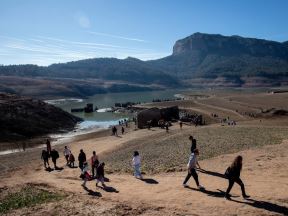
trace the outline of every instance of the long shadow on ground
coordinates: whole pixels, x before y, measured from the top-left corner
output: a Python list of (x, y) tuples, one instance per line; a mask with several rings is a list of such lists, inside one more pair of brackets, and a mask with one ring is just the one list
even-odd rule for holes
[(111, 186), (104, 186), (106, 187), (100, 186), (95, 186), (102, 189), (106, 192), (113, 193), (119, 193), (119, 191), (115, 188)]
[[(187, 187), (185, 188), (187, 188), (191, 190), (192, 190), (196, 191), (201, 192), (208, 195), (209, 196), (221, 198), (224, 198), (225, 194), (225, 192), (219, 189), (216, 190), (218, 191), (212, 191), (205, 189), (201, 189), (193, 188), (189, 186)], [(240, 197), (238, 196), (230, 195), (232, 196), (230, 197)]]
[(246, 204), (256, 208), (263, 209), (268, 211), (285, 215), (288, 215), (288, 209), (287, 207), (276, 204), (270, 202), (264, 201), (260, 201), (252, 199), (246, 199), (246, 201), (242, 201), (236, 200), (231, 199), (231, 201), (243, 204)]
[(223, 174), (217, 172), (201, 169), (197, 169), (198, 171), (204, 174), (210, 175), (222, 178), (225, 178), (226, 180), (226, 176)]
[(159, 184), (159, 182), (153, 179), (149, 178), (145, 178), (141, 179), (142, 181), (148, 184)]
[(100, 192), (94, 191), (90, 189), (86, 188), (88, 187), (83, 187), (86, 192), (87, 190), (88, 194), (88, 195), (93, 196), (102, 197), (102, 194)]
[[(288, 208), (284, 206), (265, 201), (261, 201), (253, 199), (247, 199), (244, 201), (237, 200), (233, 199), (230, 200), (237, 203), (238, 203), (250, 205), (251, 206), (259, 209), (263, 209), (274, 213), (280, 213), (278, 214), (288, 215)], [(223, 198), (225, 196), (225, 192), (221, 190), (216, 191), (202, 190), (190, 187), (187, 187), (188, 189), (201, 192), (213, 197)], [(240, 196), (231, 196), (231, 198), (233, 198), (238, 197)]]

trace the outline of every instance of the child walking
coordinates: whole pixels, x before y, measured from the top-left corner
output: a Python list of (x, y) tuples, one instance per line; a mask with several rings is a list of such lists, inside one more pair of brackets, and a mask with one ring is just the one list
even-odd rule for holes
[(141, 165), (141, 159), (138, 151), (134, 151), (133, 160), (132, 158), (132, 163), (134, 170), (134, 176), (135, 178), (139, 178), (142, 179), (141, 170), (140, 171)]
[(206, 189), (204, 187), (199, 184), (198, 175), (196, 171), (196, 166), (198, 165), (199, 169), (200, 167), (198, 161), (199, 150), (197, 149), (195, 149), (193, 153), (192, 152), (189, 158), (189, 161), (187, 165), (188, 169), (188, 173), (183, 183), (184, 188), (189, 186), (185, 183), (187, 183), (191, 176), (193, 176), (194, 179), (198, 188), (198, 189), (202, 190)]

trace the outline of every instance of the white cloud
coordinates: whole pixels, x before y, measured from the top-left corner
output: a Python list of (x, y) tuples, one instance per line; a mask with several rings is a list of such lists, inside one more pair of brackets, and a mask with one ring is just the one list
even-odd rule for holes
[(89, 28), (91, 27), (91, 23), (89, 18), (86, 14), (82, 13), (77, 13), (76, 16), (76, 20), (79, 25), (83, 28)]
[(107, 44), (90, 42), (74, 41), (61, 39), (52, 37), (34, 36), (35, 37), (21, 39), (9, 37), (5, 37), (5, 40), (0, 41), (0, 64), (31, 64), (48, 65), (54, 63), (67, 62), (90, 58), (105, 57), (110, 57), (125, 58), (130, 56), (145, 60), (160, 58), (168, 55), (170, 53), (161, 53), (151, 49), (132, 47), (125, 47), (112, 44)]
[(147, 43), (148, 41), (141, 39), (128, 37), (122, 36), (111, 34), (104, 33), (91, 31), (89, 31), (87, 32), (94, 35), (105, 36), (115, 38), (127, 40), (131, 41), (142, 42)]

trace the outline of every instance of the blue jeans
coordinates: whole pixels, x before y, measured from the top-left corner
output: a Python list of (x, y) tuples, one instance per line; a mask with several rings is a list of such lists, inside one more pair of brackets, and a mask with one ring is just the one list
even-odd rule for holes
[(141, 165), (139, 163), (138, 165), (134, 165), (134, 176), (137, 177), (141, 177), (141, 173), (140, 169)]

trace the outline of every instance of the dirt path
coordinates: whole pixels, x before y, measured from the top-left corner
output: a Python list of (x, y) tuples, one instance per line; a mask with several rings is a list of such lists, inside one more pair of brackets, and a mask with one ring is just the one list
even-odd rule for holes
[(220, 110), (227, 113), (228, 114), (232, 114), (232, 116), (235, 115), (239, 117), (243, 120), (244, 119), (248, 119), (239, 113), (233, 110), (232, 110), (218, 106), (205, 104), (206, 103), (202, 103), (198, 100), (193, 99), (193, 102), (198, 105), (201, 106), (203, 106), (215, 109), (216, 110)]
[[(45, 172), (39, 159), (29, 158), (33, 162), (28, 166), (23, 166), (5, 176), (6, 177), (1, 179), (0, 186), (10, 186), (28, 183), (45, 183), (58, 189), (64, 191), (74, 194), (72, 199), (76, 199), (82, 204), (72, 212), (63, 215), (85, 214), (86, 208), (83, 206), (96, 202), (104, 209), (103, 211), (119, 205), (124, 208), (123, 215), (127, 215), (130, 211), (126, 205), (133, 206), (131, 215), (143, 214), (144, 215), (188, 215), (265, 215), (288, 214), (288, 169), (287, 165), (288, 161), (288, 140), (280, 145), (267, 146), (261, 149), (246, 150), (239, 153), (244, 157), (244, 165), (242, 174), (242, 178), (245, 183), (248, 195), (251, 195), (252, 200), (243, 200), (241, 196), (239, 186), (235, 185), (232, 191), (233, 201), (228, 201), (223, 198), (223, 193), (227, 186), (227, 180), (223, 178), (222, 173), (237, 154), (225, 155), (200, 162), (203, 169), (208, 170), (204, 173), (198, 172), (201, 184), (205, 186), (206, 190), (202, 192), (197, 189), (192, 178), (189, 183), (190, 188), (182, 188), (182, 182), (187, 172), (168, 173), (151, 176), (145, 176), (145, 181), (136, 180), (132, 175), (106, 174), (110, 181), (106, 184), (110, 187), (108, 191), (95, 187), (95, 181), (88, 182), (86, 191), (80, 186), (81, 182), (79, 178), (80, 173), (79, 169), (64, 168), (61, 172), (54, 171), (50, 173)], [(127, 134), (121, 137), (115, 137), (111, 136), (76, 142), (71, 144), (72, 151), (77, 153), (81, 147), (88, 153), (95, 149), (99, 154), (112, 149), (131, 139), (148, 136), (153, 131), (145, 130), (139, 130)], [(52, 204), (47, 207), (49, 212), (54, 210), (56, 204)], [(60, 208), (66, 209), (66, 205), (73, 209), (73, 204), (67, 203)], [(154, 129), (153, 133), (161, 133), (163, 130)], [(59, 160), (59, 164), (65, 164), (63, 157)], [(15, 164), (11, 162), (10, 167)], [(94, 197), (91, 202), (91, 195)], [(5, 164), (9, 167), (9, 162)], [(119, 215), (116, 210), (115, 215)], [(36, 154), (33, 152), (30, 156)], [(33, 209), (30, 213), (33, 215)]]

